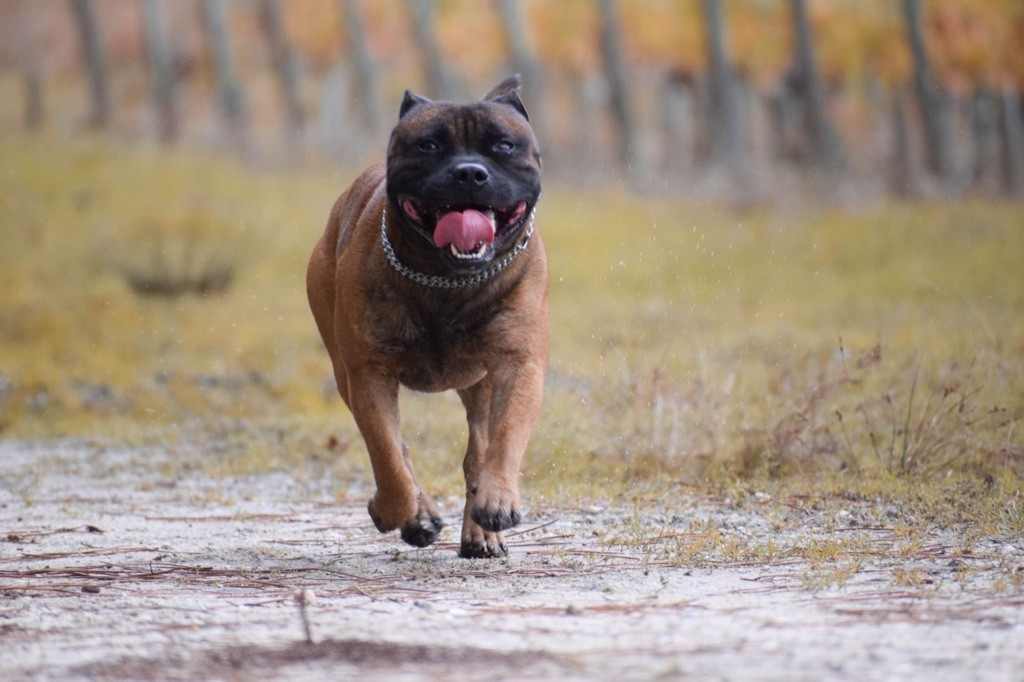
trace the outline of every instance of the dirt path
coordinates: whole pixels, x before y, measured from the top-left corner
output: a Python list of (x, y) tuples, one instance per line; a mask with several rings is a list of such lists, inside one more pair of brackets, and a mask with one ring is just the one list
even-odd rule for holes
[[(878, 521), (893, 511), (851, 507), (814, 511), (789, 509), (768, 500), (740, 509), (707, 497), (681, 502), (671, 511), (532, 508), (521, 532), (510, 539), (513, 556), (503, 561), (461, 560), (454, 553), (457, 530), (449, 528), (438, 546), (419, 551), (373, 531), (361, 503), (336, 504), (331, 481), (300, 481), (278, 474), (228, 481), (190, 474), (162, 484), (153, 480), (168, 459), (160, 450), (99, 448), (82, 442), (37, 443), (0, 442), (0, 679), (337, 679), (358, 673), (400, 679), (691, 677), (695, 678), (842, 679), (1024, 679), (1024, 592), (1004, 577), (1024, 570), (1024, 551), (998, 538), (975, 540), (970, 554), (954, 551), (961, 539), (950, 529), (904, 544), (893, 529)], [(316, 593), (307, 613), (315, 644), (307, 644), (293, 592), (303, 587)], [(457, 528), (458, 500), (445, 501), (446, 522)], [(702, 550), (702, 528), (715, 529), (716, 546)], [(808, 559), (807, 547), (821, 547), (820, 561)], [(828, 547), (846, 548), (848, 554), (830, 558)], [(801, 556), (785, 549), (804, 546)]]

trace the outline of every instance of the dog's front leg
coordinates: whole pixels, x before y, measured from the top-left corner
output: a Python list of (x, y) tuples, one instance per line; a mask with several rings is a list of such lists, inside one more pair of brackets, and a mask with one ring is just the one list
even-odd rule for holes
[(522, 363), (501, 368), (489, 375), (491, 387), (488, 420), (488, 440), (485, 453), (477, 468), (475, 481), (467, 481), (473, 497), (472, 519), (487, 531), (498, 532), (516, 525), (521, 521), (518, 479), (523, 455), (538, 419), (543, 396), (544, 363), (529, 360)]
[(411, 545), (422, 547), (432, 544), (443, 526), (442, 521), (434, 507), (420, 490), (414, 474), (407, 462), (407, 452), (401, 438), (398, 404), (398, 384), (396, 380), (366, 373), (361, 374), (349, 372), (348, 380), (350, 407), (368, 449), (377, 489), (375, 496), (368, 504), (369, 515), (380, 532), (385, 532), (400, 528), (402, 539)]
[(471, 518), (475, 505), (475, 492), (478, 485), (480, 472), (487, 450), (489, 441), (488, 437), (489, 419), (492, 393), (491, 378), (487, 376), (472, 387), (460, 390), (459, 394), (466, 409), (469, 432), (469, 437), (463, 467), (466, 483), (466, 499), (461, 536), (460, 555), (465, 558), (496, 558), (505, 556), (508, 552), (501, 533), (485, 530)]

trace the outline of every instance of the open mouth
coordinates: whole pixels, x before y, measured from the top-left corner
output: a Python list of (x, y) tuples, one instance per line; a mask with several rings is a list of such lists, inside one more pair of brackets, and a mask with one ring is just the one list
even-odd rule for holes
[(494, 245), (521, 225), (527, 216), (528, 201), (521, 200), (512, 205), (501, 207), (466, 204), (429, 207), (411, 198), (401, 200), (401, 206), (408, 218), (432, 240), (436, 247), (459, 263), (472, 264), (488, 260), (494, 253)]

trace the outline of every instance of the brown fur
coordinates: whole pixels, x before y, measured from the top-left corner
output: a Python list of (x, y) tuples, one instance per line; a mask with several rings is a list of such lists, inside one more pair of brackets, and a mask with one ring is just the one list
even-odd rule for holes
[[(418, 483), (407, 447), (401, 438), (398, 405), (399, 385), (427, 393), (456, 389), (466, 409), (470, 437), (463, 465), (466, 482), (466, 502), (461, 539), (463, 556), (501, 556), (506, 552), (500, 532), (520, 520), (518, 478), (522, 457), (539, 415), (548, 350), (547, 260), (541, 235), (535, 232), (528, 246), (508, 268), (483, 284), (455, 290), (430, 289), (402, 277), (385, 259), (380, 240), (381, 215), (388, 203), (383, 163), (366, 170), (333, 206), (324, 234), (314, 248), (306, 274), (310, 307), (331, 358), (340, 395), (354, 416), (370, 455), (377, 491), (369, 505), (370, 516), (381, 533), (400, 528), (405, 541), (422, 546), (433, 542), (441, 526), (438, 510)], [(417, 263), (416, 237), (397, 228), (393, 205), (388, 209), (389, 234), (402, 262)], [(508, 107), (510, 124), (516, 113)]]

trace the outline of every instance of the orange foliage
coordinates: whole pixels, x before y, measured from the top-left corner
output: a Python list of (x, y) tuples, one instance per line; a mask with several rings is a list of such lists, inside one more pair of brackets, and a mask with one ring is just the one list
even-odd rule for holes
[(1011, 21), (1012, 26), (1009, 32), (1008, 43), (1010, 47), (1006, 50), (1003, 60), (1003, 67), (1006, 73), (1006, 81), (1015, 82), (1019, 89), (1024, 90), (1024, 7), (1017, 9), (1017, 14)]
[(636, 61), (649, 64), (663, 64), (689, 71), (703, 69), (706, 62), (703, 30), (697, 4), (691, 0), (664, 0), (639, 3), (635, 1), (620, 2), (620, 13), (627, 53)]
[[(1020, 0), (924, 0), (926, 41), (936, 74), (950, 88), (962, 90), (979, 85), (998, 86), (1011, 82), (1024, 88), (1024, 2)], [(856, 80), (868, 73), (890, 82), (905, 82), (912, 70), (900, 0), (807, 0), (822, 73), (831, 81)], [(705, 28), (700, 0), (618, 0), (616, 5), (627, 55), (634, 63), (699, 72), (707, 66)], [(3, 0), (0, 4), (0, 65), (11, 67), (31, 58), (52, 73), (76, 68), (80, 58), (75, 30), (66, 2), (41, 3), (36, 0)], [(436, 0), (438, 42), (455, 71), (477, 84), (506, 70), (508, 47), (501, 20), (492, 0)], [(521, 0), (540, 61), (548, 67), (588, 73), (601, 70), (597, 0)], [(728, 42), (739, 71), (760, 83), (774, 82), (792, 61), (793, 40), (789, 0), (728, 0)], [(282, 0), (287, 33), (300, 57), (313, 73), (321, 74), (347, 56), (348, 36), (339, 0)], [(414, 82), (421, 71), (406, 0), (360, 0), (368, 43), (373, 56), (381, 65), (386, 79)], [(109, 65), (117, 69), (140, 60), (145, 47), (141, 34), (141, 3), (118, 0), (96, 0)], [(230, 2), (232, 38), (243, 74), (266, 69), (269, 55), (254, 1)], [(200, 0), (165, 0), (164, 6), (179, 56), (201, 64), (207, 61)]]
[(964, 89), (975, 83), (990, 84), (1001, 80), (1002, 62), (1001, 57), (1009, 36), (1009, 25), (1005, 20), (1006, 9), (1003, 2), (966, 2), (962, 0), (940, 0), (933, 2), (928, 33), (935, 47), (933, 58), (937, 69), (951, 85), (958, 89)]
[(727, 16), (734, 58), (741, 73), (756, 81), (767, 81), (776, 80), (792, 61), (792, 34), (788, 3), (777, 0), (762, 0), (743, 4), (730, 4), (730, 10)]
[(445, 57), (461, 73), (473, 80), (487, 79), (506, 68), (508, 50), (504, 30), (497, 12), (487, 3), (483, 3), (479, 0), (449, 0), (437, 3), (437, 27), (438, 41)]
[(906, 80), (911, 75), (911, 60), (907, 40), (907, 32), (899, 2), (895, 0), (884, 2), (817, 2), (810, 0), (809, 7), (822, 74), (830, 81), (855, 79), (868, 75), (893, 83)]
[[(599, 20), (593, 0), (567, 0), (534, 2), (529, 5), (529, 16), (540, 58), (544, 63), (582, 72), (594, 71), (600, 68), (600, 52), (598, 43), (599, 29)], [(620, 17), (624, 13), (620, 7)]]
[(283, 8), (287, 35), (292, 44), (301, 46), (302, 52), (314, 70), (321, 71), (327, 70), (339, 58), (346, 39), (342, 34), (343, 21), (338, 0), (287, 0)]

